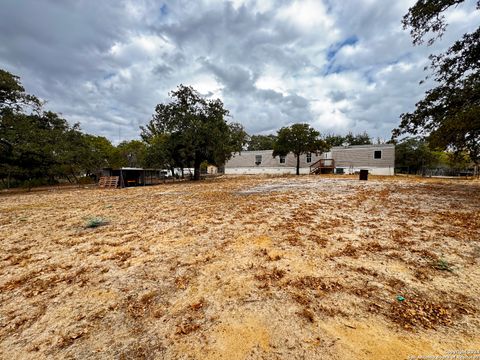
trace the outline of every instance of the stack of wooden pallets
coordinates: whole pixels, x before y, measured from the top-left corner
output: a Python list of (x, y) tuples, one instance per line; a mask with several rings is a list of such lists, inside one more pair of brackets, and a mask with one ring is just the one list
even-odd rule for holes
[(103, 176), (102, 178), (101, 176), (98, 185), (101, 188), (118, 188), (119, 176)]

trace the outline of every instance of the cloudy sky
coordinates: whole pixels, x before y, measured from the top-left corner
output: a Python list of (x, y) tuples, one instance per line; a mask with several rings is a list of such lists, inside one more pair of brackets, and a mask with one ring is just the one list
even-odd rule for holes
[(409, 32), (402, 29), (401, 20), (414, 0), (237, 0), (229, 1), (171, 0), (2, 0), (0, 14), (0, 67), (20, 76), (27, 91), (48, 101), (46, 107), (61, 114), (71, 122), (79, 122), (86, 132), (105, 136), (114, 142), (139, 137), (139, 126), (149, 121), (157, 103), (168, 101), (168, 93), (181, 83), (192, 86), (206, 96), (221, 98), (233, 116), (228, 120), (242, 123), (250, 134), (275, 132), (281, 127), (297, 122), (308, 122), (323, 133), (367, 132), (374, 137), (389, 138), (391, 129), (398, 125), (400, 113), (410, 111), (432, 83), (418, 84), (427, 74), (423, 69), (428, 63), (427, 54), (444, 49), (462, 34), (478, 27), (478, 13), (475, 9), (475, 0), (469, 0), (447, 13), (448, 33), (433, 46), (412, 47)]

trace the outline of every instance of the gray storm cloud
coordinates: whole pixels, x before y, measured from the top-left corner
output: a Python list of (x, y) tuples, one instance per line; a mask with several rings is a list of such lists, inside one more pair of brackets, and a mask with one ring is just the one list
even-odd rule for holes
[(391, 129), (397, 125), (400, 113), (412, 110), (430, 84), (417, 85), (426, 75), (423, 69), (428, 63), (427, 54), (442, 50), (463, 33), (475, 28), (474, 1), (467, 1), (464, 6), (452, 10), (447, 17), (450, 23), (446, 36), (433, 47), (413, 47), (408, 33), (401, 28), (400, 20), (414, 1), (355, 0), (333, 1), (182, 1), (67, 1), (7, 0), (2, 2), (0, 17), (0, 67), (20, 76), (28, 91), (48, 100), (47, 108), (62, 113), (70, 122), (80, 122), (85, 131), (107, 137), (114, 141), (137, 138), (140, 126), (149, 120), (156, 104), (168, 100), (168, 93), (181, 83), (193, 86), (203, 94), (221, 98), (231, 113), (233, 121), (241, 122), (249, 133), (271, 133), (283, 126), (296, 122), (309, 122), (322, 132), (367, 132), (375, 137), (389, 138)]

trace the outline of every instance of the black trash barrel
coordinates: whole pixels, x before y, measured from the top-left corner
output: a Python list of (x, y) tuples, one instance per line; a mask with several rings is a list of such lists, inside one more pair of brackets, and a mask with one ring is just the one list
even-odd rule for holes
[(360, 170), (359, 180), (366, 180), (364, 181), (368, 180), (368, 170)]

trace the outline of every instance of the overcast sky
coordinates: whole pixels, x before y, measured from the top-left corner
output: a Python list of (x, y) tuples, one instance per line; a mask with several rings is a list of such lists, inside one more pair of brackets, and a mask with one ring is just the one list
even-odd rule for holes
[(446, 14), (449, 25), (446, 35), (432, 47), (411, 45), (410, 34), (402, 29), (401, 18), (415, 1), (405, 0), (304, 0), (297, 1), (245, 0), (223, 1), (177, 0), (167, 1), (131, 0), (2, 0), (0, 10), (0, 67), (19, 76), (27, 91), (48, 101), (46, 108), (60, 113), (71, 122), (80, 122), (83, 131), (104, 136), (116, 143), (120, 140), (138, 138), (139, 126), (148, 122), (157, 103), (168, 101), (168, 93), (181, 83), (192, 86), (206, 96), (221, 98), (231, 113), (230, 121), (241, 122), (249, 134), (274, 133), (281, 127), (297, 122), (307, 122), (323, 133), (367, 132), (374, 137), (389, 138), (392, 129), (399, 124), (399, 114), (410, 111), (432, 83), (418, 84), (427, 74), (423, 69), (428, 63), (428, 54), (444, 49), (462, 34), (478, 27), (478, 13), (475, 9), (475, 0), (470, 0)]

